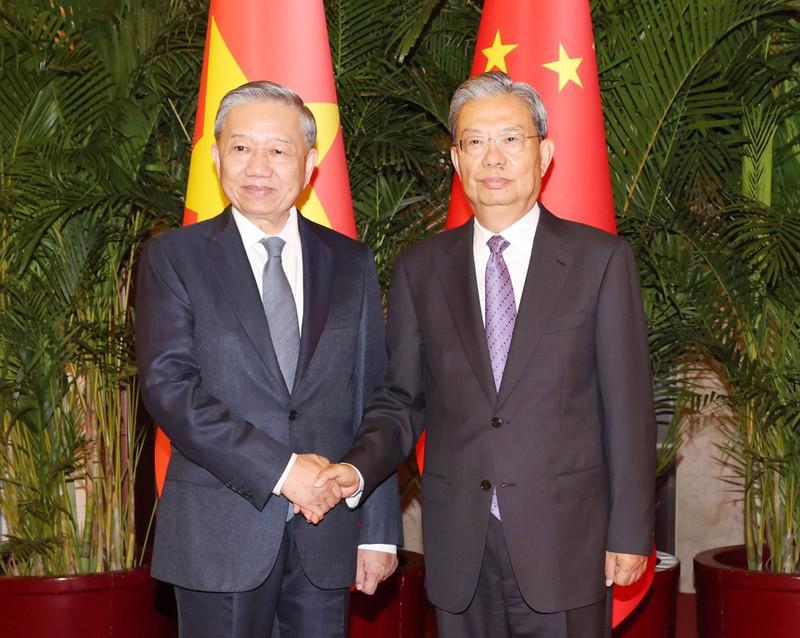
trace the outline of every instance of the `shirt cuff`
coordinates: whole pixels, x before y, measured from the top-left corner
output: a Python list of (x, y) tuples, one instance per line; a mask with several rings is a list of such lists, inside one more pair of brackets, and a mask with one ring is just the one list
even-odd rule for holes
[(292, 468), (297, 458), (297, 454), (293, 452), (286, 466), (278, 481), (275, 485), (272, 491), (273, 495), (281, 495), (282, 487)]
[(356, 508), (358, 506), (362, 496), (364, 487), (364, 480), (362, 475), (360, 471), (353, 465), (348, 463), (344, 463), (344, 465), (348, 465), (353, 468), (358, 475), (359, 479), (359, 486), (356, 492), (345, 500), (347, 506), (352, 509)]
[(360, 544), (357, 549), (363, 549), (393, 554), (397, 554), (397, 546), (389, 544)]

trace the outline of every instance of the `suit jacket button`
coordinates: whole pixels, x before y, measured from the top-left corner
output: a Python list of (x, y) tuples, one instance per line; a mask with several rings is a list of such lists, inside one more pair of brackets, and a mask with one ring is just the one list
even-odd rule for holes
[(486, 491), (490, 490), (492, 486), (491, 482), (487, 480), (483, 480), (482, 482), (481, 480), (480, 486), (482, 490)]
[(299, 412), (295, 410), (291, 410), (288, 415), (289, 420), (292, 421), (296, 420), (300, 417), (300, 413)]
[(491, 418), (491, 423), (492, 427), (496, 428), (500, 428), (503, 424), (503, 419), (500, 417), (495, 417)]

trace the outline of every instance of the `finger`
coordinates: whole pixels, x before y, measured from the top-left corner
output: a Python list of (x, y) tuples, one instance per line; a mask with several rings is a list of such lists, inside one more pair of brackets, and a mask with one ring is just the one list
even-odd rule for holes
[(366, 576), (366, 572), (364, 563), (361, 559), (357, 563), (356, 577), (355, 586), (358, 591), (362, 591), (364, 586)]
[(327, 506), (328, 512), (339, 503), (340, 499), (331, 494), (325, 498), (325, 502)]
[(324, 486), (330, 481), (336, 481), (339, 471), (337, 467), (332, 465), (328, 465), (319, 472), (313, 484), (316, 489)]
[(301, 508), (297, 503), (293, 504), (293, 511), (295, 515), (301, 513)]
[(630, 585), (633, 581), (633, 572), (632, 568), (628, 565), (618, 564), (617, 572), (614, 580), (615, 584), (619, 585), (624, 586)]
[[(313, 521), (315, 524), (319, 522), (327, 511), (327, 510), (320, 506), (319, 503), (313, 502), (305, 506), (305, 511), (316, 520)], [(306, 516), (307, 520), (310, 516)]]
[(320, 507), (327, 512), (339, 503), (340, 499), (330, 485), (336, 485), (329, 483), (325, 488), (318, 488), (316, 491), (316, 497)]
[(605, 572), (606, 586), (609, 587), (614, 583), (616, 576), (617, 562), (615, 553), (611, 552), (606, 552), (605, 563)]
[(364, 583), (363, 587), (362, 592), (368, 595), (372, 595), (376, 591), (379, 581), (377, 575), (374, 571), (367, 571), (365, 575)]

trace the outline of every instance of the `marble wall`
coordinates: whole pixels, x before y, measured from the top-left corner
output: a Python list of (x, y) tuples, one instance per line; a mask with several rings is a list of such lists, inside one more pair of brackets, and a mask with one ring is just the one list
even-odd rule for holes
[(721, 546), (743, 543), (743, 511), (741, 495), (735, 486), (725, 482), (724, 477), (729, 473), (718, 461), (721, 455), (718, 445), (724, 442), (719, 418), (710, 413), (694, 420), (687, 429), (677, 467), (676, 528), (676, 552), (681, 563), (680, 592), (694, 592), (692, 561), (694, 555), (703, 550)]

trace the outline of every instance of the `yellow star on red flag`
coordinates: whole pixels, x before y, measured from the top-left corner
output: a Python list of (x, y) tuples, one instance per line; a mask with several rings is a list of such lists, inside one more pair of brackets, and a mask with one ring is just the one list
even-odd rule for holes
[(559, 42), (559, 55), (558, 60), (543, 64), (543, 67), (558, 74), (559, 84), (558, 88), (559, 92), (571, 81), (581, 88), (583, 87), (578, 71), (578, 67), (582, 64), (583, 58), (581, 57), (570, 58), (563, 45)]
[(505, 60), (505, 56), (518, 47), (518, 44), (503, 44), (501, 38), (500, 31), (498, 28), (492, 46), (481, 50), (486, 57), (487, 61), (485, 71), (489, 71), (496, 67), (501, 71), (507, 73), (507, 68)]

